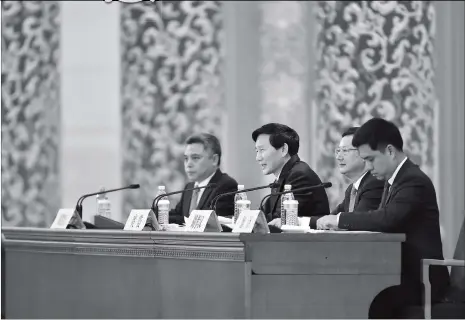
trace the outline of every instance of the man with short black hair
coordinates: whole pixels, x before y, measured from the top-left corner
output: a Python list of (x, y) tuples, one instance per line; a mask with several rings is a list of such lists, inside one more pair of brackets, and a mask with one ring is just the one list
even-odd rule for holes
[[(202, 210), (209, 209), (212, 201), (219, 194), (238, 190), (236, 180), (220, 170), (221, 156), (222, 154), (220, 142), (214, 135), (206, 133), (201, 133), (190, 136), (186, 141), (186, 146), (184, 154), (184, 168), (187, 176), (190, 182), (186, 184), (185, 189), (207, 186), (215, 183), (217, 187), (207, 188), (191, 191), (185, 191), (182, 195), (181, 199), (174, 209), (170, 211), (170, 222), (181, 224), (184, 222), (184, 217), (189, 217), (192, 210)], [(216, 214), (220, 216), (234, 216), (234, 196), (224, 196), (219, 199), (216, 205)]]
[[(397, 318), (404, 306), (421, 304), (422, 287), (421, 276), (421, 259), (443, 259), (443, 254), (439, 223), (439, 213), (435, 189), (429, 177), (417, 166), (408, 159), (403, 151), (403, 140), (399, 130), (393, 123), (380, 118), (373, 118), (360, 127), (354, 135), (352, 143), (359, 151), (360, 157), (366, 161), (368, 168), (375, 177), (386, 182), (380, 206), (377, 210), (367, 211), (341, 212), (337, 215), (331, 215), (320, 218), (317, 222), (318, 229), (338, 229), (373, 231), (406, 234), (406, 241), (402, 244), (401, 261), (401, 285), (388, 288), (381, 292), (374, 300), (370, 308), (369, 318)], [(449, 274), (447, 268), (442, 266), (431, 266), (430, 279), (432, 287), (432, 301), (436, 301), (442, 297), (449, 283)]]
[[(255, 130), (252, 134), (252, 138), (255, 143), (256, 159), (265, 175), (273, 174), (276, 179), (277, 187), (271, 192), (280, 192), (284, 190), (284, 184), (290, 184), (293, 190), (306, 187), (317, 185), (322, 183), (317, 174), (310, 168), (308, 164), (300, 160), (297, 154), (299, 149), (299, 137), (296, 131), (286, 125), (275, 123), (269, 123)], [(329, 213), (329, 207), (328, 198), (325, 190), (322, 188), (314, 190), (309, 196), (306, 191), (294, 193), (295, 199), (299, 202), (298, 209), (299, 216), (303, 216), (324, 215)], [(268, 221), (273, 221), (271, 225), (280, 226), (280, 196), (271, 196), (265, 203), (265, 212)]]

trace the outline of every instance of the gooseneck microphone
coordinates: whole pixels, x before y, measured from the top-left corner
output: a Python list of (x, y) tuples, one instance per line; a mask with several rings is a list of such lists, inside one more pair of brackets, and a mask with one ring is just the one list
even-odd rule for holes
[(152, 205), (151, 209), (155, 212), (155, 211), (157, 207), (158, 201), (162, 198), (166, 196), (183, 193), (183, 192), (196, 190), (203, 189), (207, 189), (215, 187), (218, 184), (214, 183), (211, 183), (205, 186), (202, 186), (190, 188), (177, 191), (171, 192), (156, 196), (152, 203)]
[(130, 185), (125, 187), (96, 192), (92, 193), (86, 194), (80, 197), (77, 202), (76, 209), (76, 210), (82, 220), (82, 202), (88, 197), (100, 194), (109, 193), (122, 190), (129, 189), (136, 189), (140, 188), (140, 185), (138, 184), (132, 184)]
[(237, 194), (238, 193), (253, 191), (268, 188), (272, 188), (276, 186), (276, 184), (274, 181), (273, 183), (266, 185), (252, 188), (240, 190), (224, 193), (222, 193), (216, 196), (212, 201), (210, 207), (210, 209), (213, 209), (216, 213), (216, 206), (219, 199), (224, 196)]
[(328, 188), (332, 186), (332, 183), (330, 182), (326, 182), (317, 185), (299, 188), (297, 189), (285, 191), (281, 192), (273, 193), (267, 195), (261, 200), (259, 208), (262, 211), (264, 211), (263, 208), (264, 201), (270, 197), (276, 195), (280, 195), (290, 193), (292, 192), (309, 191), (316, 189), (323, 188)]

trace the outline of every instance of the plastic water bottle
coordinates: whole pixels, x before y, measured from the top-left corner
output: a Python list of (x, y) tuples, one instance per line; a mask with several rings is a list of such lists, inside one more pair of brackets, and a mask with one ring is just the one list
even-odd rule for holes
[[(286, 210), (284, 206), (284, 202), (287, 200), (294, 200), (294, 196), (292, 192), (288, 193), (281, 196), (281, 225), (285, 225), (286, 223)], [(284, 187), (284, 191), (290, 191), (291, 189), (291, 185), (286, 184)]]
[[(245, 210), (250, 210), (251, 206), (251, 201), (249, 200), (238, 200), (237, 203), (238, 212), (238, 216)], [(238, 218), (236, 218), (235, 220), (235, 224), (236, 222)]]
[[(169, 224), (169, 218), (170, 202), (168, 198), (169, 197), (161, 197), (157, 204), (158, 210), (158, 221), (160, 225), (165, 225)], [(166, 194), (165, 186), (159, 186), (158, 189), (157, 196), (161, 195)]]
[(299, 225), (298, 216), (298, 201), (296, 200), (290, 200), (288, 199), (283, 202), (285, 213), (286, 211), (286, 225), (297, 226)]
[[(245, 192), (239, 192), (241, 193), (237, 193), (234, 198), (234, 203), (235, 207), (234, 210), (233, 223), (236, 223), (238, 217), (240, 213), (241, 208), (244, 204), (238, 201), (245, 200), (247, 200), (247, 196)], [(243, 190), (244, 190), (244, 185), (238, 185), (238, 191)]]
[(111, 204), (105, 192), (105, 188), (101, 188), (101, 193), (96, 196), (96, 201), (97, 215), (100, 215), (110, 219), (111, 217)]

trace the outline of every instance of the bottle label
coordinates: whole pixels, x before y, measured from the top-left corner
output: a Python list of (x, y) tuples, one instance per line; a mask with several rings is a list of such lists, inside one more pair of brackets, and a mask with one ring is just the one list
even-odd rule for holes
[(168, 200), (163, 199), (159, 201), (157, 205), (158, 207), (158, 222), (163, 225), (165, 225), (169, 224), (169, 216), (170, 204), (169, 200)]
[(285, 224), (288, 225), (297, 226), (299, 225), (298, 218), (298, 201), (296, 200), (287, 200), (283, 202), (283, 204), (285, 215)]

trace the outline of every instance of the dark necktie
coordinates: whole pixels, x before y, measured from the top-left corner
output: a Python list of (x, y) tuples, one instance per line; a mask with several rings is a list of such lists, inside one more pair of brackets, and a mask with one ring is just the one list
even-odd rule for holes
[[(191, 212), (197, 208), (198, 197), (199, 193), (199, 189), (195, 189), (197, 190), (193, 190), (192, 196), (191, 198), (190, 209), (189, 207), (188, 217), (190, 216)], [(197, 183), (194, 187), (198, 187)]]
[(357, 192), (358, 190), (352, 185), (351, 191), (350, 193), (349, 208), (349, 212), (354, 212), (355, 200), (357, 196)]
[(379, 209), (384, 207), (386, 205), (386, 201), (389, 193), (390, 185), (388, 181), (385, 182), (385, 183), (383, 192), (382, 197), (380, 204)]

